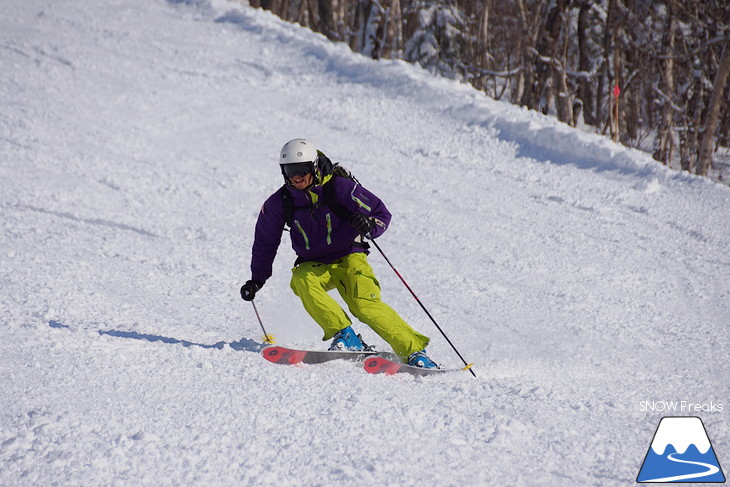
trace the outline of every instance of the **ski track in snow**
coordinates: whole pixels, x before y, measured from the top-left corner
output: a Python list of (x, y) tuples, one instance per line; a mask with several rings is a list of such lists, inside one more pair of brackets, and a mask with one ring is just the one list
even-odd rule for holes
[[(101, 0), (90, 4), (61, 0), (29, 0), (5, 6), (0, 22), (0, 302), (4, 338), (0, 342), (0, 485), (307, 485), (625, 485), (633, 482), (660, 414), (639, 411), (640, 400), (727, 401), (730, 298), (730, 189), (700, 178), (667, 170), (643, 154), (560, 124), (541, 115), (489, 99), (454, 81), (436, 79), (401, 61), (372, 61), (267, 13), (223, 1)], [(275, 156), (284, 141), (302, 136), (312, 139), (386, 201), (395, 219), (379, 243), (475, 370), (477, 380), (465, 373), (425, 378), (371, 376), (351, 363), (288, 367), (268, 363), (258, 354), (262, 335), (252, 309), (238, 297), (238, 286), (247, 279), (254, 224), (261, 202), (281, 184)], [(293, 257), (285, 234), (273, 275), (256, 300), (266, 325), (282, 345), (325, 348), (318, 331), (287, 287)], [(377, 252), (369, 258), (382, 284), (384, 298), (418, 329), (431, 336), (430, 355), (449, 366), (459, 366), (457, 358)], [(730, 451), (726, 412), (703, 416), (718, 453)], [(367, 327), (355, 325), (366, 341), (387, 348)]]

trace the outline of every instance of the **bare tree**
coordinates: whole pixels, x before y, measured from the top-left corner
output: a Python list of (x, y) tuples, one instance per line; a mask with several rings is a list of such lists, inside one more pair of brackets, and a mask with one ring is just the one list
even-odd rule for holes
[(712, 164), (712, 155), (714, 151), (714, 141), (725, 90), (730, 72), (730, 48), (726, 47), (725, 51), (714, 80), (711, 99), (708, 109), (708, 113), (700, 148), (698, 164), (697, 170), (697, 174), (707, 176), (709, 169)]
[(675, 105), (672, 101), (674, 94), (674, 67), (676, 22), (675, 18), (676, 0), (668, 0), (668, 15), (664, 37), (662, 59), (663, 68), (661, 80), (655, 86), (660, 93), (659, 102), (663, 105), (661, 120), (655, 141), (653, 158), (665, 164), (671, 163), (674, 147), (672, 129), (673, 128)]
[(584, 0), (579, 5), (577, 32), (578, 53), (577, 94), (577, 98), (580, 102), (579, 104), (582, 108), (583, 117), (586, 123), (590, 125), (596, 125), (596, 97), (594, 84), (595, 74), (594, 72), (595, 44), (590, 37), (593, 31), (593, 17), (592, 13), (594, 4), (591, 0)]
[(249, 0), (250, 6), (268, 9), (285, 19), (305, 25), (335, 41), (347, 42), (353, 50), (373, 58), (400, 58), (417, 63), (433, 73), (463, 80), (496, 98), (507, 97), (510, 101), (538, 110), (574, 126), (580, 119), (604, 134), (609, 128), (618, 135), (612, 124), (614, 83), (618, 82), (622, 90), (618, 110), (623, 143), (639, 147), (645, 139), (655, 141), (650, 149), (657, 160), (671, 166), (677, 159), (683, 169), (707, 175), (712, 167), (712, 157), (715, 145), (730, 146), (730, 114), (727, 87), (730, 68), (730, 2), (724, 0), (368, 0)]

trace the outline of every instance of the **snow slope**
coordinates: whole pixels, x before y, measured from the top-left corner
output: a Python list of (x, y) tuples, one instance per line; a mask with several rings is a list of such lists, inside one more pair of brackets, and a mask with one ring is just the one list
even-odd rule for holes
[[(63, 485), (400, 485), (625, 485), (633, 483), (663, 412), (640, 407), (642, 401), (683, 401), (728, 405), (728, 318), (730, 314), (730, 188), (662, 168), (645, 155), (521, 109), (484, 98), (466, 86), (433, 77), (403, 62), (369, 60), (270, 14), (218, 0), (96, 0), (27, 0), (5, 4), (0, 15), (0, 317), (0, 486)], [(423, 379), (371, 376), (349, 362), (287, 368), (268, 363), (258, 355), (262, 335), (251, 307), (238, 298), (238, 286), (247, 279), (254, 224), (260, 203), (281, 184), (275, 156), (283, 143), (300, 135), (311, 139), (386, 201), (395, 219), (379, 243), (475, 370), (478, 379), (462, 374)], [(283, 243), (273, 276), (256, 299), (266, 326), (282, 344), (324, 348), (319, 332), (287, 287), (293, 252)], [(369, 259), (381, 280), (384, 298), (416, 328), (432, 337), (431, 356), (451, 367), (460, 362), (379, 255)], [(721, 464), (730, 464), (730, 435), (726, 410), (682, 413), (701, 415)], [(388, 348), (367, 327), (358, 326), (367, 341)]]

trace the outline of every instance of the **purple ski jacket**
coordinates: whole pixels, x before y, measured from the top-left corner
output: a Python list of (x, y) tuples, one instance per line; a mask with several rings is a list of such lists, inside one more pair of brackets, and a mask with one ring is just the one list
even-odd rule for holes
[[(295, 209), (290, 233), (293, 249), (298, 257), (298, 262), (313, 261), (328, 264), (347, 255), (358, 252), (368, 252), (354, 242), (359, 234), (347, 221), (340, 218), (325, 204), (322, 186), (333, 176), (326, 176), (321, 184), (313, 186), (303, 192), (287, 185), (285, 190), (290, 192)], [(263, 283), (272, 275), (272, 266), (277, 253), (285, 226), (284, 203), (281, 194), (277, 191), (267, 199), (261, 209), (256, 225), (251, 264), (252, 279)], [(348, 178), (334, 177), (333, 183), (337, 200), (352, 214), (362, 214), (373, 218), (376, 224), (369, 234), (373, 238), (380, 236), (386, 229), (392, 216), (383, 202), (371, 192)], [(311, 205), (319, 202), (323, 203), (314, 209)]]

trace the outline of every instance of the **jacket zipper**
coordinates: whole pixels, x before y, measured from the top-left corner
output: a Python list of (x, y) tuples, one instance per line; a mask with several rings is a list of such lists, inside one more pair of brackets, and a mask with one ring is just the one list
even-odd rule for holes
[(306, 250), (310, 250), (309, 240), (307, 235), (298, 220), (294, 220), (294, 223), (303, 237), (305, 242), (305, 246)]

